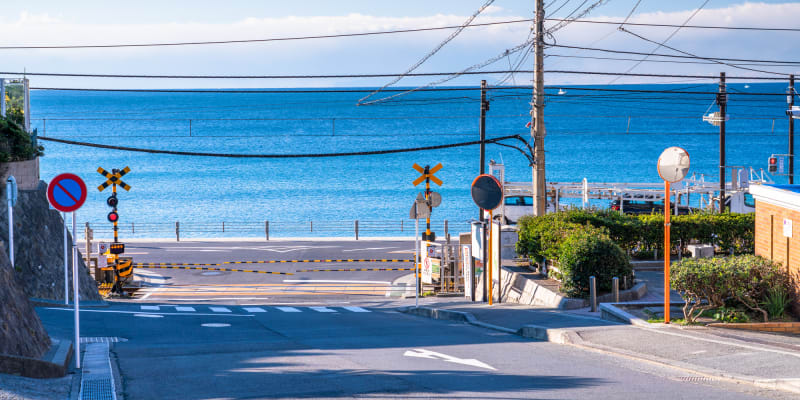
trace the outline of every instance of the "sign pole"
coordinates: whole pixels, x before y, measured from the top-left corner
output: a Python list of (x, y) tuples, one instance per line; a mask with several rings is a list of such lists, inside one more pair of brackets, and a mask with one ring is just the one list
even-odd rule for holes
[(486, 263), (488, 272), (488, 302), (490, 306), (493, 304), (493, 251), (492, 247), (493, 231), (493, 214), (492, 210), (488, 210), (489, 215), (488, 224), (489, 228), (488, 237), (488, 253), (489, 255)]
[(14, 246), (14, 240), (13, 217), (13, 211), (12, 186), (10, 180), (7, 184), (8, 211), (9, 231), (9, 258), (13, 269), (15, 267)]
[(68, 247), (68, 229), (66, 224), (67, 218), (67, 213), (62, 211), (63, 233), (63, 247), (64, 269), (64, 300), (66, 306), (69, 302), (69, 270)]
[(670, 324), (670, 231), (671, 227), (670, 220), (670, 182), (665, 180), (665, 187), (664, 232), (664, 318), (665, 324)]
[(419, 280), (419, 270), (420, 256), (419, 252), (420, 248), (419, 237), (419, 219), (415, 217), (415, 266), (414, 270), (415, 288), (415, 308), (418, 308), (418, 302), (420, 289)]
[(80, 333), (79, 310), (79, 283), (78, 272), (77, 251), (77, 247), (75, 239), (76, 235), (76, 214), (73, 210), (72, 215), (72, 238), (73, 266), (72, 270), (73, 278), (73, 290), (74, 312), (74, 321), (75, 341), (74, 345), (75, 353), (75, 368), (80, 370)]

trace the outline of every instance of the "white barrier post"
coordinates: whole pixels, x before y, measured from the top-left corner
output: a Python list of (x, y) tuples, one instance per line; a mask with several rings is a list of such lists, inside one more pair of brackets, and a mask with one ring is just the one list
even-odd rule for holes
[(76, 214), (73, 210), (72, 215), (72, 234), (73, 266), (72, 270), (73, 278), (73, 290), (74, 312), (74, 319), (75, 341), (74, 345), (75, 353), (75, 368), (80, 370), (80, 334), (79, 311), (79, 284), (78, 271), (77, 248), (75, 239), (76, 235)]
[(68, 247), (68, 229), (66, 223), (67, 213), (62, 211), (63, 227), (63, 246), (64, 268), (64, 300), (66, 306), (69, 302), (69, 270)]

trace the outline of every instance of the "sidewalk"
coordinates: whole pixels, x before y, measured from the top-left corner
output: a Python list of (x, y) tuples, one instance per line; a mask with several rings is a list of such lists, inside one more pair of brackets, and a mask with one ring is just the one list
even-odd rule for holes
[[(599, 311), (594, 313), (584, 309), (573, 312), (508, 304), (496, 304), (492, 306), (482, 303), (474, 303), (460, 299), (426, 299), (420, 302), (420, 307), (404, 307), (400, 311), (431, 318), (463, 321), (474, 325), (536, 339), (578, 347), (584, 349), (667, 366), (711, 379), (747, 384), (800, 394), (800, 336), (780, 335), (727, 329), (654, 324), (639, 326), (617, 323), (601, 319)], [(662, 298), (651, 292), (654, 298)]]

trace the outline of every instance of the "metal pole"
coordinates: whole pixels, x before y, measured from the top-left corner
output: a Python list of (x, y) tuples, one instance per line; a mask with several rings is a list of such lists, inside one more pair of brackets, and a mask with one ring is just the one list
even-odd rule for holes
[(544, 144), (545, 131), (544, 120), (544, 79), (543, 75), (544, 53), (544, 7), (543, 0), (536, 0), (535, 20), (534, 63), (533, 96), (531, 115), (531, 134), (534, 139), (535, 162), (533, 166), (533, 177), (534, 183), (533, 187), (534, 215), (540, 216), (546, 213), (545, 155)]
[(75, 341), (74, 345), (75, 353), (75, 368), (80, 370), (80, 332), (79, 309), (79, 287), (77, 251), (77, 245), (75, 241), (76, 233), (76, 214), (73, 210), (72, 215), (72, 241), (73, 263), (72, 268), (74, 315), (74, 321)]
[(359, 221), (357, 220), (356, 219), (354, 223), (355, 239), (358, 240), (359, 238)]
[(489, 253), (486, 265), (488, 270), (488, 301), (489, 305), (493, 305), (493, 250), (492, 246), (493, 234), (492, 210), (488, 210), (489, 214), (488, 224), (489, 228), (488, 239), (488, 253)]
[(175, 225), (176, 241), (180, 241), (179, 230), (179, 222), (177, 221), (176, 220)]
[(670, 199), (669, 195), (670, 189), (670, 182), (665, 181), (665, 200), (664, 245), (664, 320), (667, 325), (670, 321), (670, 315), (669, 311), (670, 303), (670, 210), (669, 205)]
[(596, 312), (597, 310), (597, 299), (596, 284), (596, 280), (595, 276), (591, 276), (589, 277), (590, 293), (590, 306), (591, 312)]
[(6, 104), (5, 97), (6, 93), (5, 80), (4, 78), (0, 78), (0, 116), (4, 118), (6, 117)]
[(720, 118), (719, 141), (719, 153), (720, 163), (719, 168), (720, 190), (720, 200), (719, 209), (720, 213), (725, 213), (725, 190), (726, 176), (725, 169), (726, 161), (725, 146), (726, 124), (726, 106), (727, 100), (725, 78), (725, 72), (721, 72), (720, 75), (719, 91), (717, 101), (719, 105)]
[(64, 300), (66, 306), (69, 302), (69, 269), (68, 246), (68, 229), (66, 224), (66, 220), (67, 216), (66, 212), (62, 212), (63, 224), (63, 245), (64, 267)]
[[(789, 147), (788, 151), (789, 157), (789, 184), (793, 184), (794, 166), (794, 121), (793, 117), (789, 114)], [(788, 109), (791, 110), (794, 105), (794, 75), (790, 75), (789, 82), (789, 87), (787, 95)]]
[(419, 232), (419, 220), (415, 214), (415, 256), (414, 275), (416, 288), (415, 293), (415, 307), (418, 307), (418, 300), (420, 291), (419, 270), (420, 255), (419, 252), (420, 246), (419, 239), (420, 241)]
[(266, 241), (269, 241), (269, 221), (265, 221), (265, 231)]
[(612, 280), (612, 292), (614, 300), (615, 303), (619, 303), (619, 278), (617, 277), (613, 277)]
[(29, 80), (25, 77), (23, 80), (23, 96), (24, 128), (26, 132), (30, 132), (30, 105), (29, 84)]
[[(480, 116), (479, 124), (480, 146), (480, 163), (479, 172), (481, 175), (485, 173), (485, 121), (488, 104), (486, 100), (486, 80), (481, 80), (481, 93)], [(483, 210), (479, 208), (479, 221), (483, 222), (484, 220)]]
[(482, 225), (482, 229), (483, 259), (483, 280), (484, 284), (483, 293), (483, 301), (485, 302), (487, 301), (488, 281), (487, 271), (488, 259), (488, 254), (487, 241), (488, 243), (487, 235), (486, 222), (484, 221)]

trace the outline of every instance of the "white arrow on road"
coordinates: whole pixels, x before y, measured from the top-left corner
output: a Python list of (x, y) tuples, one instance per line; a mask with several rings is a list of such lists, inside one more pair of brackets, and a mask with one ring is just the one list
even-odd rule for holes
[(423, 349), (415, 349), (412, 351), (406, 351), (403, 356), (412, 357), (434, 359), (439, 359), (447, 362), (451, 362), (466, 365), (493, 370), (497, 370), (495, 368), (476, 359), (463, 359)]

